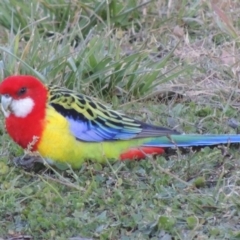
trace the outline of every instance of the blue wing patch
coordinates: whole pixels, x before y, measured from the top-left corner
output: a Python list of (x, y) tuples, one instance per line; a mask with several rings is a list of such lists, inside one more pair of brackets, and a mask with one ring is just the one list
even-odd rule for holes
[(122, 128), (122, 129), (107, 128), (106, 126), (102, 126), (99, 124), (94, 124), (89, 121), (84, 121), (76, 120), (71, 117), (66, 117), (70, 125), (70, 130), (73, 135), (79, 140), (83, 141), (92, 142), (110, 141), (114, 140), (121, 139), (121, 140), (134, 138), (137, 134), (136, 132), (131, 133), (131, 131), (128, 132), (127, 129)]

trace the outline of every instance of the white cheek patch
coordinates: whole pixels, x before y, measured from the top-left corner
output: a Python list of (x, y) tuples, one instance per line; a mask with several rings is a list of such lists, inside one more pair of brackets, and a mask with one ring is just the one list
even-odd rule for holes
[(11, 109), (12, 112), (15, 116), (23, 118), (27, 116), (32, 111), (35, 104), (31, 97), (27, 97), (27, 98), (16, 100), (12, 100), (11, 107), (10, 105)]

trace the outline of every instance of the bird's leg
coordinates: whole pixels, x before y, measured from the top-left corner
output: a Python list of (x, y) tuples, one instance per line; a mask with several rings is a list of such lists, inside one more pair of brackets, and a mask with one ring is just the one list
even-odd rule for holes
[(15, 165), (19, 167), (19, 166), (25, 169), (30, 169), (34, 167), (35, 163), (42, 163), (42, 164), (44, 163), (42, 157), (40, 155), (32, 154), (28, 155), (24, 154), (23, 156), (14, 158), (13, 161)]

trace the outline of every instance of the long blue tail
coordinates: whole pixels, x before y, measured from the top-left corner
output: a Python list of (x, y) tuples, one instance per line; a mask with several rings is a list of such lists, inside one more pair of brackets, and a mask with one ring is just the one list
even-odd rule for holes
[(148, 142), (143, 145), (145, 146), (166, 147), (181, 147), (202, 146), (208, 146), (222, 144), (236, 143), (240, 143), (240, 135), (201, 135), (191, 134), (189, 135), (172, 135), (168, 137), (161, 137), (155, 138)]

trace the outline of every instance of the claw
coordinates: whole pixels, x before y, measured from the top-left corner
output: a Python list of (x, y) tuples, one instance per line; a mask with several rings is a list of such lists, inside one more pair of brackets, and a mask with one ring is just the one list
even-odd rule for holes
[(25, 169), (32, 169), (34, 167), (35, 163), (43, 163), (43, 159), (42, 158), (38, 156), (33, 156), (25, 155), (21, 157), (17, 157), (13, 159), (13, 161), (15, 165), (15, 166), (24, 168)]

